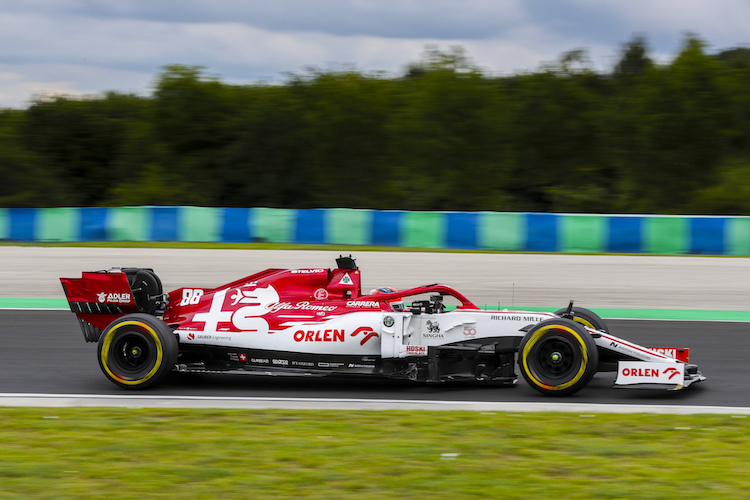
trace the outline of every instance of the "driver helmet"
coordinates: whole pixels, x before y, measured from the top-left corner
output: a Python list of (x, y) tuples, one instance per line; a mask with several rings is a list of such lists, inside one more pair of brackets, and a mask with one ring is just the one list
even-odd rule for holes
[[(394, 288), (390, 287), (380, 287), (370, 291), (370, 295), (384, 294), (388, 294), (397, 292), (398, 290)], [(395, 311), (402, 311), (404, 306), (402, 298), (395, 298), (387, 301)]]

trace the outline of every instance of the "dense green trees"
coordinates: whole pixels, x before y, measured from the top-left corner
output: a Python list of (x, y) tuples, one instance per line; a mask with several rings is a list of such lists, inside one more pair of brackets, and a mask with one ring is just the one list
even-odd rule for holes
[(460, 48), (442, 52), (432, 47), (400, 77), (364, 74), (352, 69), (335, 72), (312, 71), (291, 77), (283, 85), (228, 85), (194, 67), (165, 66), (150, 97), (110, 93), (94, 98), (42, 97), (25, 110), (0, 110), (0, 206), (119, 205), (161, 204), (218, 206), (343, 207), (384, 209), (602, 212), (611, 213), (750, 214), (750, 49), (735, 48), (710, 56), (703, 41), (690, 35), (672, 62), (660, 66), (649, 57), (646, 39), (638, 35), (623, 46), (611, 73), (593, 71), (583, 50), (567, 52), (558, 61), (533, 72), (506, 76), (488, 76), (472, 65)]

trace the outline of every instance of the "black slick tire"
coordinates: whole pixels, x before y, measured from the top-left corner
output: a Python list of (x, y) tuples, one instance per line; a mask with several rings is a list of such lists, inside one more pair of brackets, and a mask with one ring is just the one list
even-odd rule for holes
[(142, 389), (156, 385), (169, 375), (176, 364), (178, 353), (178, 343), (170, 327), (159, 319), (147, 314), (137, 313), (126, 315), (112, 322), (103, 332), (98, 342), (98, 358), (100, 367), (107, 378), (115, 384), (126, 389)]
[[(602, 331), (609, 334), (609, 330), (604, 320), (594, 312), (588, 309), (579, 307), (573, 307), (571, 312), (573, 315), (573, 320), (590, 328)], [(553, 314), (560, 316), (568, 311), (566, 307), (557, 311)]]
[(596, 372), (598, 363), (598, 350), (590, 333), (579, 323), (569, 319), (559, 318), (544, 321), (537, 324), (526, 334), (519, 346), (518, 361), (522, 375), (529, 385), (541, 393), (550, 396), (565, 396), (573, 394), (586, 386)]

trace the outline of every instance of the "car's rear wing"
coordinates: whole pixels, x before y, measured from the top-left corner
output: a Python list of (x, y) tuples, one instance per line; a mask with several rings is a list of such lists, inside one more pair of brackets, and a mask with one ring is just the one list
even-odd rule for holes
[(114, 268), (107, 270), (88, 272), (83, 272), (81, 278), (60, 278), (70, 308), (79, 319), (85, 339), (90, 342), (98, 341), (101, 331), (117, 318), (126, 314), (140, 312), (157, 315), (162, 313), (166, 304), (161, 282), (152, 269), (136, 268)]

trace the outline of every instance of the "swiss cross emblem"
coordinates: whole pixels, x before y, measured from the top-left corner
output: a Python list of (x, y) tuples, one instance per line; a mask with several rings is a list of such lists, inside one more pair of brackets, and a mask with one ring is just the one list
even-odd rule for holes
[(246, 354), (244, 353), (239, 353), (238, 356), (239, 360), (243, 362), (247, 362), (248, 359)]

